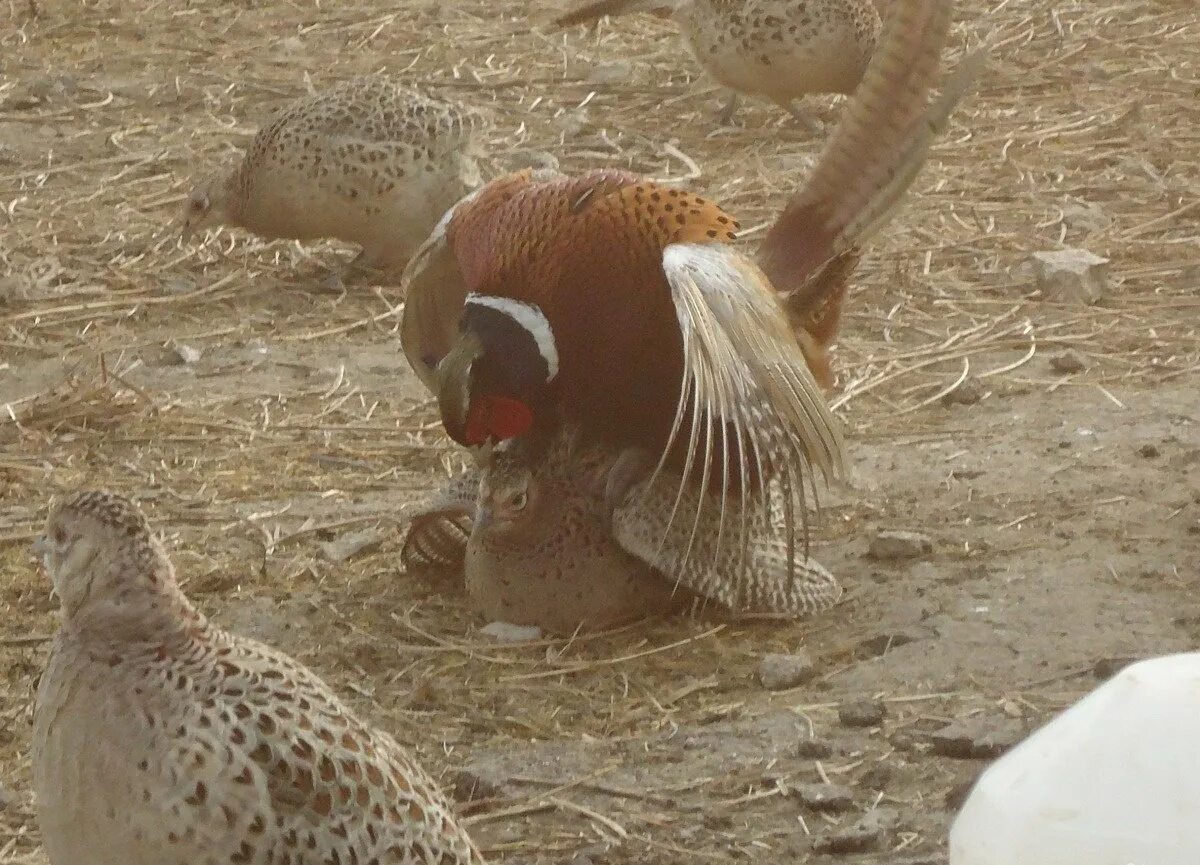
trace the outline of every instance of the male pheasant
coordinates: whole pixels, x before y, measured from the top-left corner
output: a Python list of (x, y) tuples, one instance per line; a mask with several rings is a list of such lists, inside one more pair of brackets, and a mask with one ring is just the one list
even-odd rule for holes
[(61, 623), (40, 681), (34, 714), (33, 771), (39, 824), (50, 865), (231, 865), (350, 865), (482, 865), (482, 858), (431, 779), (390, 736), (361, 722), (312, 671), (276, 650), (218, 628), (193, 607), (178, 586), (171, 563), (140, 511), (129, 500), (108, 492), (90, 491), (73, 494), (53, 510), (36, 548), (42, 555), (62, 606)]
[[(214, 224), (237, 225), (263, 237), (299, 239), (335, 238), (362, 246), (350, 267), (396, 269), (402, 267), (447, 209), (482, 181), (476, 158), (481, 115), (465, 106), (439, 99), (384, 77), (351, 79), (316, 95), (299, 99), (276, 113), (257, 134), (247, 153), (235, 167), (218, 172), (197, 184), (183, 204), (182, 233), (185, 241), (195, 232)], [(328, 282), (337, 285), (341, 277), (335, 274)]]
[(798, 110), (795, 102), (807, 94), (828, 93), (851, 94), (860, 83), (879, 38), (881, 18), (872, 0), (593, 0), (556, 18), (555, 23), (562, 27), (635, 11), (669, 12), (680, 29), (698, 62), (712, 77), (733, 92), (720, 118), (725, 124), (732, 120), (741, 94), (764, 95), (788, 111), (801, 123), (814, 129), (812, 122)]
[[(718, 502), (723, 537), (745, 550), (750, 539), (746, 525), (777, 516), (788, 536), (788, 563), (795, 565), (793, 528), (806, 517), (806, 494), (815, 470), (828, 479), (842, 473), (843, 439), (814, 378), (831, 383), (830, 353), (848, 277), (864, 240), (883, 223), (922, 163), (930, 140), (964, 90), (976, 64), (965, 64), (936, 103), (926, 106), (950, 16), (950, 0), (896, 0), (866, 78), (808, 181), (769, 230), (755, 261), (730, 246), (737, 224), (722, 209), (698, 196), (617, 171), (596, 171), (573, 177), (527, 171), (496, 179), (451, 209), (406, 269), (407, 298), (402, 325), (402, 345), (416, 373), (437, 396), (444, 426), (452, 438), (471, 448), (523, 436), (535, 445), (570, 429), (583, 445), (642, 452), (680, 480), (673, 521), (693, 485), (692, 503)], [(704, 507), (695, 506), (686, 550), (691, 548), (702, 524)]]

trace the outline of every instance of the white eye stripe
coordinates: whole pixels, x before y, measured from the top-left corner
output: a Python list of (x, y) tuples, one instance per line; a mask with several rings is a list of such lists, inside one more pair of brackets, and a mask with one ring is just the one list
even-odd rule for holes
[(532, 335), (548, 369), (547, 381), (553, 380), (558, 373), (559, 361), (554, 336), (547, 318), (537, 306), (512, 299), (471, 293), (467, 297), (465, 303), (486, 307), (503, 313)]

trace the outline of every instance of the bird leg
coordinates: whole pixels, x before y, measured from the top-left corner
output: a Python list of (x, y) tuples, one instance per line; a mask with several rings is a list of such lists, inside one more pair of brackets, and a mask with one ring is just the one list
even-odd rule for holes
[(812, 134), (817, 135), (822, 134), (822, 127), (814, 120), (799, 108), (796, 100), (791, 100), (779, 103), (792, 117), (794, 120)]
[(741, 96), (736, 92), (731, 92), (728, 100), (717, 116), (718, 122), (723, 125), (732, 125), (733, 118), (739, 108), (741, 100)]
[(319, 288), (323, 291), (337, 293), (345, 292), (346, 280), (353, 276), (365, 276), (371, 272), (380, 256), (377, 251), (369, 251), (364, 248), (352, 259), (340, 268), (332, 270), (326, 277), (319, 282)]

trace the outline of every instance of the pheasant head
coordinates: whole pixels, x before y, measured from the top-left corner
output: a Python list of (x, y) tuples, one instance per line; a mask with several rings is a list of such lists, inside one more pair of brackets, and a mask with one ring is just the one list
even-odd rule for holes
[(231, 193), (234, 179), (234, 171), (224, 170), (209, 175), (195, 185), (184, 201), (180, 218), (181, 238), (185, 244), (197, 233), (211, 226), (224, 224), (232, 220), (233, 197)]
[(466, 299), (459, 325), (461, 335), (437, 366), (439, 406), (446, 430), (454, 440), (470, 448), (512, 439), (530, 432), (550, 398), (550, 392), (558, 372), (559, 359), (554, 335), (544, 314), (536, 305), (507, 298), (470, 294)]

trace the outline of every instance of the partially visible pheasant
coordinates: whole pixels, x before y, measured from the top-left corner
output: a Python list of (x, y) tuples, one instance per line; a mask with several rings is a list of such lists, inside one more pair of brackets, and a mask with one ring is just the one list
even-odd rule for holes
[(50, 865), (230, 865), (322, 865), (354, 863), (388, 865), (483, 865), (481, 856), (432, 780), (394, 739), (362, 722), (313, 672), (277, 650), (218, 628), (197, 611), (178, 587), (172, 565), (141, 512), (128, 500), (112, 493), (87, 491), (70, 496), (53, 510), (37, 544), (62, 605), (61, 619), (39, 687), (35, 706), (32, 762), (38, 821)]
[[(388, 78), (354, 78), (317, 95), (296, 100), (267, 121), (238, 165), (216, 173), (197, 184), (183, 204), (182, 239), (210, 225), (223, 224), (241, 227), (263, 237), (305, 240), (331, 237), (362, 246), (350, 267), (398, 269), (404, 265), (447, 209), (482, 181), (476, 159), (481, 116), (469, 108), (427, 95)], [(331, 285), (339, 285), (339, 274), (329, 279)]]
[(873, 0), (593, 0), (554, 19), (556, 24), (564, 27), (631, 12), (646, 11), (671, 14), (700, 65), (715, 79), (733, 92), (719, 119), (728, 124), (737, 110), (740, 93), (767, 97), (791, 113), (797, 120), (814, 131), (816, 126), (798, 108), (796, 102), (807, 94), (832, 93), (851, 94), (860, 83), (879, 38), (881, 20)]
[[(735, 615), (760, 614), (799, 616), (821, 611), (837, 601), (842, 592), (835, 578), (813, 559), (805, 559), (791, 571), (780, 527), (756, 516), (744, 547), (722, 541), (719, 501), (697, 502), (691, 486), (684, 507), (702, 508), (696, 550), (684, 562), (692, 522), (670, 521), (678, 483), (666, 473), (652, 481), (653, 463), (646, 454), (633, 450), (619, 454), (583, 444), (567, 430), (551, 442), (542, 458), (532, 462), (519, 443), (509, 442), (497, 447), (485, 469), (471, 468), (452, 480), (442, 492), (412, 514), (401, 557), (409, 570), (424, 567), (464, 569), (467, 593), (476, 611), (486, 619), (539, 627), (555, 634), (599, 629), (654, 614), (710, 602)], [(750, 577), (733, 583), (725, 577), (744, 569)]]
[[(807, 519), (807, 494), (815, 474), (837, 478), (844, 465), (843, 439), (817, 385), (833, 383), (829, 358), (847, 282), (864, 240), (884, 222), (922, 163), (930, 140), (966, 86), (977, 63), (964, 64), (936, 103), (926, 105), (950, 17), (950, 0), (894, 0), (881, 42), (861, 86), (811, 176), (782, 212), (753, 261), (730, 245), (738, 224), (719, 207), (695, 195), (617, 171), (595, 171), (576, 177), (526, 171), (496, 179), (449, 211), (404, 273), (407, 297), (402, 325), (403, 350), (420, 378), (437, 396), (445, 430), (459, 443), (476, 448), (523, 436), (535, 464), (539, 445), (569, 430), (583, 445), (648, 454), (660, 469), (678, 479), (677, 502), (664, 519), (689, 526), (675, 569), (685, 568), (711, 502), (716, 504), (720, 540), (746, 549), (756, 521), (781, 519), (790, 570), (797, 564), (794, 530)], [(732, 584), (749, 579), (744, 569), (725, 575)]]

